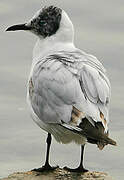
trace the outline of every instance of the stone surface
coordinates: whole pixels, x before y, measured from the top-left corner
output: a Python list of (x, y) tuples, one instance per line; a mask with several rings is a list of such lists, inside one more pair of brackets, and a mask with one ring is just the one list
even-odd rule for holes
[(0, 179), (3, 180), (113, 180), (112, 178), (105, 173), (101, 172), (94, 172), (78, 173), (72, 173), (71, 171), (71, 173), (63, 169), (58, 168), (58, 169), (55, 170), (51, 172), (50, 171), (48, 172), (43, 172), (41, 173), (32, 171), (24, 172), (20, 172), (14, 173), (10, 175), (6, 178)]

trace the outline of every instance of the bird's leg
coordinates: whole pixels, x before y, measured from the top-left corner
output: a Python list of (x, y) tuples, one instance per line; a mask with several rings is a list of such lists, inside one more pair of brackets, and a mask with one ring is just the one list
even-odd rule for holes
[(51, 143), (52, 137), (51, 139), (51, 134), (49, 132), (48, 135), (46, 142), (47, 142), (47, 148), (46, 159), (44, 167), (50, 167), (49, 162), (49, 155)]
[(51, 139), (51, 135), (49, 132), (48, 134), (46, 142), (47, 144), (47, 149), (46, 158), (45, 165), (40, 168), (32, 170), (35, 171), (40, 172), (47, 171), (56, 170), (54, 169), (58, 168), (58, 166), (54, 167), (50, 166), (49, 161), (49, 155), (51, 143), (52, 137)]
[(79, 167), (75, 169), (67, 168), (69, 167), (64, 167), (65, 170), (72, 172), (87, 172), (88, 170), (84, 168), (83, 164), (84, 152), (84, 145), (82, 145), (81, 148), (81, 158)]
[(77, 169), (80, 171), (87, 172), (88, 170), (84, 168), (83, 162), (84, 158), (84, 145), (82, 145), (81, 148), (81, 158), (79, 167)]

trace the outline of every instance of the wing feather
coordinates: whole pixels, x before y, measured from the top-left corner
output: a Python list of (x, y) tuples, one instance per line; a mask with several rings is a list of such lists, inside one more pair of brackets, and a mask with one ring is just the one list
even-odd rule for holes
[[(80, 85), (77, 79), (71, 72), (66, 69), (62, 63), (59, 63), (55, 61), (53, 62), (51, 67), (51, 63), (44, 64), (44, 66), (39, 63), (34, 69), (33, 78), (32, 76), (32, 81), (34, 88), (34, 95), (32, 96), (36, 97), (31, 99), (33, 105), (32, 105), (34, 110), (38, 115), (40, 119), (47, 123), (60, 123), (62, 119), (62, 121), (67, 123), (71, 120), (72, 106), (73, 104), (81, 101), (85, 98), (81, 90)], [(41, 102), (40, 99), (44, 99)], [(51, 118), (49, 115), (51, 112)], [(45, 110), (47, 107), (47, 113), (46, 110)]]
[(106, 130), (107, 130), (107, 124), (109, 120), (108, 111), (108, 106), (110, 99), (110, 85), (109, 81), (105, 75), (102, 75), (100, 74), (104, 72), (100, 72), (92, 67), (88, 65), (84, 65), (84, 66), (81, 71), (81, 82), (83, 83), (80, 83), (86, 94), (86, 98), (89, 100), (88, 109), (89, 115), (96, 121), (101, 121)]
[[(60, 53), (57, 55), (51, 56), (47, 58), (42, 62), (42, 61), (35, 65), (33, 72), (32, 80), (34, 88), (33, 92), (36, 97), (34, 98), (35, 104), (34, 108), (39, 114), (39, 118), (48, 123), (60, 123), (62, 119), (62, 121), (68, 124), (71, 118), (72, 106), (76, 107), (78, 109), (84, 113), (89, 121), (101, 121), (106, 130), (107, 129), (108, 117), (108, 106), (110, 99), (110, 84), (105, 72), (104, 68), (98, 60), (91, 56), (84, 56), (80, 53), (76, 56), (74, 56), (74, 53), (66, 55), (64, 58), (60, 56), (62, 54)], [(39, 101), (38, 98), (43, 98), (45, 101)], [(48, 112), (46, 113), (45, 106), (47, 106)], [(48, 114), (47, 117), (44, 113)], [(70, 60), (67, 59), (69, 56)], [(51, 118), (49, 117), (51, 113)], [(63, 52), (62, 53), (64, 56)]]

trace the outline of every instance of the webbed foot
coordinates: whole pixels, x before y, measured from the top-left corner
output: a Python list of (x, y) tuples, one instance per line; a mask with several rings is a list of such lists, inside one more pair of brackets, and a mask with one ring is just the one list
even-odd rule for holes
[(80, 167), (73, 169), (66, 167), (62, 168), (70, 172), (83, 173), (87, 172), (89, 171), (82, 166), (78, 166)]
[(52, 171), (53, 171), (58, 168), (60, 167), (58, 166), (53, 167), (48, 164), (43, 166), (40, 168), (34, 169), (31, 171), (39, 172)]

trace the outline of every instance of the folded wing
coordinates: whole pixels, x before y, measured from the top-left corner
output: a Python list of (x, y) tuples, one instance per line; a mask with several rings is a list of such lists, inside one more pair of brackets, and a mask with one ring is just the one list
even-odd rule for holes
[[(63, 57), (59, 55), (60, 56), (53, 56), (53, 59), (47, 58), (45, 62), (40, 62), (35, 66), (33, 75), (32, 80), (34, 91), (31, 101), (33, 102), (32, 105), (35, 112), (38, 116), (42, 120), (47, 123), (59, 123), (64, 122), (68, 124), (71, 119), (73, 107), (77, 108), (78, 110), (82, 112), (91, 123), (96, 122), (102, 122), (103, 125), (107, 133), (107, 126), (109, 119), (108, 111), (110, 98), (110, 85), (109, 81), (100, 65), (98, 63), (98, 59), (96, 62), (90, 58), (90, 61), (86, 60), (80, 55), (75, 62), (73, 54), (67, 56)], [(70, 57), (72, 60), (66, 58)]]

